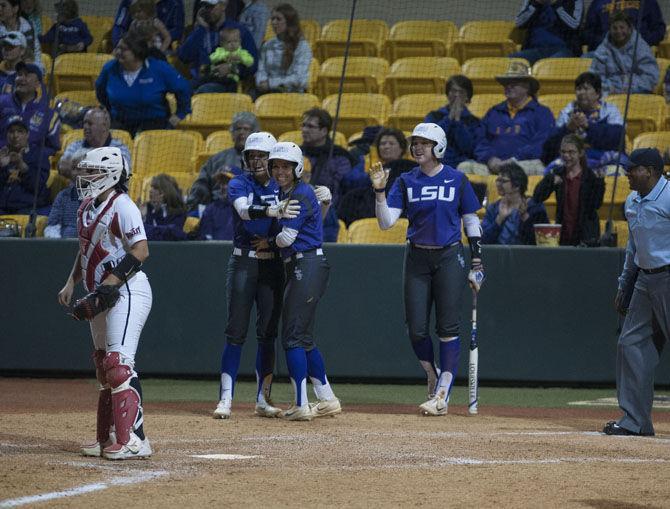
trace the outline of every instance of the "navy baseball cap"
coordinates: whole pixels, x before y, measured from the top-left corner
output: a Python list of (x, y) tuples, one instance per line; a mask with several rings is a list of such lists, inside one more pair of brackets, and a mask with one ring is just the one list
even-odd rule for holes
[(638, 166), (651, 167), (658, 173), (662, 173), (664, 169), (664, 164), (663, 159), (659, 151), (654, 148), (643, 148), (634, 150), (629, 156), (626, 168), (628, 170)]
[(24, 129), (28, 130), (29, 129), (27, 124), (25, 120), (19, 115), (13, 115), (9, 117), (5, 123), (5, 129), (7, 130), (11, 127), (15, 125), (21, 125)]
[(17, 73), (23, 70), (28, 73), (36, 74), (41, 83), (43, 76), (40, 67), (32, 63), (20, 62), (16, 65), (15, 69)]

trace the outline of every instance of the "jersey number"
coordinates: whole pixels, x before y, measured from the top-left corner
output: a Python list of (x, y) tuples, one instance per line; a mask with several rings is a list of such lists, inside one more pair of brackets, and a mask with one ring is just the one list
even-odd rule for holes
[(445, 196), (445, 186), (426, 186), (421, 188), (420, 196), (414, 197), (412, 188), (407, 188), (408, 201), (411, 203), (415, 202), (436, 200), (450, 202), (454, 200), (455, 192), (455, 187), (449, 187), (448, 191), (448, 195)]

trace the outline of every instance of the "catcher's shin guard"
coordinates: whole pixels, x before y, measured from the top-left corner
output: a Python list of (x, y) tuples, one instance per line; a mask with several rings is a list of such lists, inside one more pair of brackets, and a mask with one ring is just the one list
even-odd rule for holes
[(104, 363), (107, 381), (111, 387), (112, 411), (117, 443), (125, 445), (130, 441), (132, 431), (141, 425), (142, 414), (141, 409), (141, 396), (137, 389), (131, 384), (131, 380), (136, 377), (134, 370), (129, 366), (125, 364), (119, 352), (108, 352), (105, 358)]
[(100, 385), (97, 412), (97, 422), (96, 435), (97, 441), (101, 444), (106, 443), (109, 439), (110, 429), (113, 423), (111, 390), (106, 380), (104, 365), (104, 359), (106, 354), (104, 350), (95, 350), (93, 354), (93, 358), (96, 369), (96, 377)]

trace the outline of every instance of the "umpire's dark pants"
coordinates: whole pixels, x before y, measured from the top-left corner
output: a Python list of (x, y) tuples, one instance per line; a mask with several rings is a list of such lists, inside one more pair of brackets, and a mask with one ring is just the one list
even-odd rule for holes
[(297, 254), (285, 260), (286, 278), (287, 283), (284, 293), (284, 299), (282, 317), (282, 346), (286, 349), (301, 347), (308, 351), (314, 348), (314, 327), (317, 304), (325, 292), (329, 277), (330, 267), (326, 258), (320, 249)]
[(242, 344), (246, 341), (251, 309), (255, 302), (257, 311), (256, 334), (258, 342), (273, 343), (278, 334), (278, 326), (281, 313), (284, 278), (283, 264), (280, 258), (261, 260), (247, 256), (248, 252), (243, 250), (241, 255), (232, 255), (229, 260), (227, 274), (228, 321), (225, 331), (227, 342), (235, 344)]
[(404, 303), (409, 336), (412, 341), (419, 341), (430, 336), (429, 328), (431, 308), (435, 304), (437, 336), (441, 338), (458, 336), (459, 331), (461, 300), (467, 277), (462, 243), (443, 248), (435, 249), (427, 249), (408, 244), (406, 250), (404, 268)]

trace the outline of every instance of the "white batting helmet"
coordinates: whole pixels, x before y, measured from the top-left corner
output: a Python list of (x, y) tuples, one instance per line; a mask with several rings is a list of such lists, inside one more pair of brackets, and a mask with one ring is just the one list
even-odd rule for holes
[(246, 140), (243, 152), (243, 156), (245, 167), (251, 171), (253, 171), (247, 159), (248, 153), (250, 151), (255, 151), (264, 152), (269, 154), (272, 148), (277, 142), (274, 136), (268, 132), (257, 132), (249, 135)]
[(269, 159), (269, 168), (271, 168), (271, 161), (277, 159), (296, 163), (296, 167), (294, 169), (294, 175), (296, 178), (300, 178), (304, 170), (303, 155), (299, 146), (291, 142), (279, 142), (274, 145), (270, 152)]
[(435, 123), (421, 123), (416, 125), (411, 135), (410, 140), (414, 137), (421, 137), (435, 142), (436, 144), (433, 149), (434, 156), (439, 160), (441, 160), (445, 152), (447, 145), (446, 135), (443, 129)]
[(77, 177), (77, 191), (80, 199), (84, 199), (90, 197), (95, 197), (119, 184), (124, 184), (129, 176), (128, 169), (120, 149), (116, 147), (101, 147), (88, 151), (84, 159), (80, 161), (77, 167), (86, 173)]

